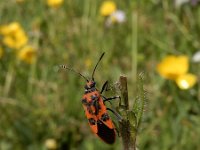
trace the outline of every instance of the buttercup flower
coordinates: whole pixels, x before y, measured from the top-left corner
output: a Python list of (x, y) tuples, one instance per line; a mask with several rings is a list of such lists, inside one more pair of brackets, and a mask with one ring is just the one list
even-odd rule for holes
[(5, 36), (3, 39), (3, 43), (9, 47), (12, 48), (18, 49), (27, 43), (28, 39), (24, 32), (25, 31), (20, 30), (15, 33), (16, 34)]
[(184, 56), (175, 56), (172, 55), (168, 56), (162, 60), (162, 62), (157, 65), (157, 70), (161, 76), (165, 77), (164, 78), (173, 80), (177, 78), (177, 77), (186, 73), (187, 73), (189, 65), (188, 58), (189, 57), (182, 55)]
[(174, 80), (180, 89), (186, 89), (190, 88), (195, 85), (195, 84), (197, 81), (197, 77), (194, 75), (190, 73), (188, 73), (189, 64), (188, 57), (183, 55), (181, 56), (176, 56), (170, 55), (172, 56), (168, 56), (161, 61), (161, 63), (159, 63), (157, 67), (157, 71), (158, 71), (160, 75), (167, 79)]
[(15, 22), (12, 23), (7, 25), (5, 25), (0, 27), (0, 33), (5, 36), (3, 38), (3, 43), (7, 46), (11, 48), (19, 49), (20, 48), (25, 45), (28, 41), (28, 39), (24, 31), (21, 27), (19, 23)]
[(107, 0), (108, 1), (104, 1), (100, 8), (100, 14), (103, 16), (108, 16), (114, 12), (116, 11), (116, 5), (113, 1)]
[(35, 61), (36, 57), (36, 51), (33, 47), (28, 45), (29, 46), (26, 46), (23, 48), (19, 50), (18, 54), (18, 58), (23, 61), (24, 61), (29, 64), (31, 64)]
[(183, 89), (188, 89), (195, 85), (195, 84), (197, 81), (197, 77), (195, 75), (188, 73), (186, 74), (185, 74), (178, 76), (176, 80), (175, 80), (177, 85), (178, 85), (179, 88), (185, 90)]
[(60, 6), (63, 2), (63, 0), (47, 0), (47, 2), (48, 6), (56, 8)]
[(5, 36), (11, 34), (15, 33), (16, 31), (21, 30), (20, 24), (17, 22), (13, 22), (7, 25), (4, 25), (0, 26), (0, 33)]

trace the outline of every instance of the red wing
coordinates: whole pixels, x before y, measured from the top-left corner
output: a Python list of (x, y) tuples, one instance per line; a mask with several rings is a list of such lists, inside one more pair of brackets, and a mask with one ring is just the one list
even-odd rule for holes
[(85, 112), (85, 114), (88, 120), (90, 126), (92, 130), (96, 135), (98, 131), (97, 126), (97, 117), (94, 115), (88, 112), (91, 111), (91, 107), (86, 107), (88, 106), (83, 105)]
[(101, 120), (107, 127), (108, 125), (108, 128), (113, 129), (115, 128), (112, 121), (109, 116), (107, 112), (105, 104), (103, 102), (102, 98), (100, 98), (99, 101), (100, 106), (101, 110), (97, 116), (97, 119)]
[[(90, 126), (93, 132), (104, 141), (109, 144), (111, 144), (115, 142), (115, 128), (112, 121), (109, 116), (106, 109), (106, 106), (105, 106), (101, 97), (99, 97), (98, 101), (98, 105), (100, 106), (96, 107), (95, 106), (88, 104), (90, 103), (88, 100), (90, 95), (87, 95), (87, 97), (84, 97), (82, 100), (83, 105), (85, 112), (85, 114), (88, 120)], [(99, 108), (98, 109), (98, 110), (95, 109)]]
[(109, 116), (107, 112), (106, 107), (103, 102), (102, 98), (100, 96), (99, 100), (99, 104), (101, 109), (98, 114), (97, 117), (98, 121), (97, 122), (98, 133), (97, 134), (103, 141), (109, 144), (113, 144), (115, 141), (115, 128), (112, 121)]

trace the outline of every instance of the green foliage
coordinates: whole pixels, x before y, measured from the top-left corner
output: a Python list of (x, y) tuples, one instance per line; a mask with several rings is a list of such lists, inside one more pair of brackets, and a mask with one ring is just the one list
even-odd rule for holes
[(134, 125), (137, 130), (139, 129), (142, 119), (145, 105), (146, 99), (146, 93), (144, 89), (144, 84), (143, 80), (144, 80), (142, 76), (144, 75), (141, 74), (138, 78), (137, 87), (138, 85), (137, 89), (137, 93), (134, 103), (133, 107), (131, 111), (133, 114), (134, 112), (134, 118), (132, 120), (134, 119), (135, 121)]
[[(90, 76), (97, 59), (105, 50), (105, 55), (96, 72), (95, 77), (99, 90), (106, 79), (111, 83), (116, 82), (121, 74), (126, 74), (128, 78), (129, 96), (132, 98), (137, 95), (135, 91), (136, 75), (139, 72), (145, 72), (144, 88), (147, 92), (148, 100), (142, 119), (136, 121), (141, 124), (138, 132), (137, 145), (141, 150), (169, 150), (181, 150), (200, 149), (199, 141), (200, 137), (200, 86), (198, 82), (192, 89), (182, 91), (171, 81), (167, 81), (159, 76), (156, 71), (156, 65), (162, 58), (168, 54), (184, 54), (191, 58), (194, 53), (200, 49), (199, 39), (200, 39), (200, 21), (199, 15), (200, 9), (199, 5), (192, 6), (188, 3), (176, 8), (170, 0), (130, 1), (122, 1), (116, 0), (117, 7), (125, 12), (126, 16), (126, 22), (119, 24), (114, 24), (109, 27), (105, 27), (105, 18), (99, 15), (99, 10), (102, 0), (67, 0), (58, 8), (51, 8), (47, 6), (45, 0), (38, 1), (34, 0), (24, 0), (24, 2), (18, 3), (14, 0), (6, 1), (0, 0), (0, 25), (7, 24), (14, 21), (19, 22), (27, 34), (29, 40), (29, 44), (33, 45), (37, 50), (37, 55), (36, 62), (31, 64), (26, 63), (17, 59), (16, 55), (16, 51), (4, 45), (2, 41), (3, 37), (0, 34), (0, 46), (3, 49), (4, 53), (0, 60), (0, 149), (5, 150), (15, 149), (16, 150), (24, 150), (47, 149), (45, 145), (46, 140), (51, 138), (55, 139), (59, 147), (65, 147), (65, 149), (76, 149), (85, 150), (99, 149), (116, 150), (121, 149), (121, 139), (117, 137), (117, 142), (111, 146), (105, 144), (101, 140), (94, 136), (89, 127), (85, 117), (81, 102), (81, 97), (84, 92), (84, 80), (71, 72), (62, 71), (58, 72), (56, 68), (58, 65), (63, 64), (73, 68), (86, 76)], [(191, 62), (189, 71), (200, 77), (200, 66)], [(136, 117), (141, 118), (141, 111), (137, 112)], [(133, 106), (133, 101), (131, 101), (129, 106)], [(135, 109), (140, 107), (135, 104)]]

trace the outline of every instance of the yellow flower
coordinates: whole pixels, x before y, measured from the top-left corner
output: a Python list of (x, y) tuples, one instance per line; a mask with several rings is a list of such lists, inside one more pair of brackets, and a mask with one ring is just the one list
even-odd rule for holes
[(12, 34), (19, 30), (21, 30), (20, 24), (17, 22), (13, 22), (7, 25), (0, 26), (0, 33), (5, 36), (6, 35)]
[(47, 149), (49, 149), (54, 150), (58, 148), (58, 147), (57, 143), (55, 139), (48, 139), (45, 141), (45, 145)]
[(63, 2), (63, 0), (47, 0), (47, 2), (48, 6), (56, 8), (60, 6)]
[(197, 81), (197, 77), (195, 75), (188, 73), (183, 75), (178, 76), (176, 80), (175, 80), (177, 85), (178, 85), (179, 88), (185, 90), (183, 89), (188, 89), (195, 85), (195, 84)]
[(3, 41), (4, 44), (11, 48), (19, 49), (20, 48), (25, 45), (28, 41), (28, 39), (24, 32), (24, 31), (19, 30), (19, 31), (12, 35), (8, 35), (4, 36)]
[(18, 58), (23, 61), (24, 61), (29, 64), (31, 64), (35, 61), (36, 57), (36, 50), (31, 46), (28, 45), (24, 47), (20, 50), (19, 50), (18, 54)]
[(189, 64), (188, 59), (188, 57), (183, 55), (181, 56), (176, 56), (170, 55), (172, 56), (168, 56), (162, 60), (162, 62), (158, 64), (157, 69), (157, 70), (161, 76), (165, 77), (163, 78), (174, 80), (180, 89), (188, 89), (195, 85), (195, 84), (197, 81), (197, 77), (194, 75), (190, 73), (188, 73)]
[(25, 32), (24, 31), (21, 27), (19, 23), (15, 22), (11, 23), (7, 25), (1, 26), (0, 29), (0, 33), (5, 36), (3, 38), (3, 43), (9, 47), (12, 48), (18, 49), (25, 45), (28, 41), (28, 39)]
[(19, 30), (18, 33), (17, 31), (15, 35), (16, 43), (15, 47), (18, 48), (19, 48), (25, 45), (26, 43), (27, 45), (28, 39), (25, 32), (23, 30)]
[(100, 14), (103, 16), (108, 16), (112, 14), (112, 13), (116, 11), (116, 4), (112, 1), (108, 0), (104, 2), (103, 3), (100, 8)]
[(186, 73), (187, 73), (189, 65), (188, 58), (188, 57), (183, 55), (181, 56), (175, 56), (171, 55), (169, 56), (168, 56), (162, 60), (162, 62), (157, 65), (157, 70), (161, 76), (162, 76), (167, 79), (175, 80), (177, 77)]
[(1, 59), (3, 55), (3, 50), (1, 46), (0, 48), (0, 59)]

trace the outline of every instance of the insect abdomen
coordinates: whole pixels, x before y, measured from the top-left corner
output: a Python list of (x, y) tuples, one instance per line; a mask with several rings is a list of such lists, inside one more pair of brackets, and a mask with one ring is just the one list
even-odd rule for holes
[(115, 141), (115, 132), (114, 128), (112, 129), (111, 129), (102, 122), (103, 121), (98, 120), (97, 124), (97, 128), (98, 130), (97, 135), (104, 141), (109, 144), (113, 144)]

